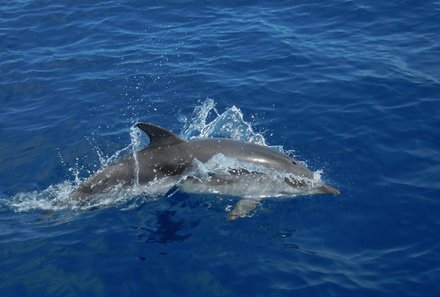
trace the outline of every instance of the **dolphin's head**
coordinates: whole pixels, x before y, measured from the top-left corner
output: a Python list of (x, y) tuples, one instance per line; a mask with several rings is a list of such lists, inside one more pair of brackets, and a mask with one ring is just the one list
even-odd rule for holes
[(339, 195), (340, 191), (334, 187), (330, 186), (319, 180), (311, 179), (300, 176), (287, 176), (284, 180), (287, 185), (291, 188), (293, 193), (320, 194), (330, 194)]
[(284, 168), (285, 168), (288, 174), (284, 181), (291, 187), (301, 192), (312, 194), (328, 194), (339, 195), (340, 191), (334, 187), (328, 185), (320, 180), (320, 176), (310, 170), (300, 162), (290, 157), (287, 165), (286, 163)]

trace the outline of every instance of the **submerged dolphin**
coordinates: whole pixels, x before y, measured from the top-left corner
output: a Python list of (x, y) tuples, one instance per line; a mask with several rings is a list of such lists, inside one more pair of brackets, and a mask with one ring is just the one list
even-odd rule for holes
[[(186, 141), (175, 134), (158, 126), (147, 123), (140, 123), (135, 125), (145, 132), (150, 140), (150, 144), (145, 148), (131, 156), (124, 157), (94, 174), (76, 188), (72, 194), (73, 199), (86, 200), (97, 194), (109, 192), (117, 186), (129, 187), (135, 185), (145, 185), (166, 177), (176, 178), (176, 186), (185, 192), (196, 193), (212, 193), (239, 196), (243, 197), (236, 206), (229, 214), (229, 219), (235, 219), (246, 215), (253, 210), (262, 198), (273, 196), (292, 196), (298, 194), (339, 194), (338, 190), (315, 178), (312, 172), (296, 160), (284, 154), (267, 147), (230, 139), (199, 139)], [(199, 175), (196, 171), (213, 160), (217, 160), (216, 166), (223, 165), (222, 170), (208, 170)]]

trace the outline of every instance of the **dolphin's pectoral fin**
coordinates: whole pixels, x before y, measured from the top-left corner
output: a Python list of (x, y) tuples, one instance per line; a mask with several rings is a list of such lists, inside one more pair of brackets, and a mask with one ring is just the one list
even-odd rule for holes
[(337, 189), (333, 187), (326, 185), (324, 185), (318, 188), (318, 193), (323, 194), (328, 194), (339, 195), (340, 193), (341, 192)]
[(244, 198), (239, 201), (231, 212), (229, 212), (228, 216), (228, 220), (235, 220), (249, 215), (256, 207), (260, 201), (262, 199), (252, 199)]
[(166, 143), (167, 145), (180, 143), (182, 142), (186, 142), (185, 140), (181, 138), (177, 135), (161, 127), (148, 123), (139, 123), (135, 125), (147, 134), (150, 140), (150, 146), (153, 145), (158, 145), (161, 143)]

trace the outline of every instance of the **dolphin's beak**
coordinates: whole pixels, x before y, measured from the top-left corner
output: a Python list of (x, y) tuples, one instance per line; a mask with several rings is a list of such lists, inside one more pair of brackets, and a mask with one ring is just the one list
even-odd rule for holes
[(319, 193), (326, 194), (330, 194), (339, 195), (340, 193), (341, 192), (337, 189), (333, 187), (326, 185), (324, 185), (318, 188), (319, 192)]

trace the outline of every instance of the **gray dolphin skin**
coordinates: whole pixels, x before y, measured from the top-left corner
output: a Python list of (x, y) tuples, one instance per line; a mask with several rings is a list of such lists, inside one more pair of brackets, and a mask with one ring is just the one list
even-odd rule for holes
[[(135, 185), (147, 185), (162, 178), (169, 177), (176, 178), (176, 186), (184, 192), (195, 193), (211, 193), (243, 197), (228, 215), (228, 219), (234, 219), (248, 215), (263, 197), (294, 196), (298, 194), (339, 194), (338, 190), (314, 178), (313, 172), (291, 157), (265, 146), (258, 145), (230, 139), (198, 139), (186, 141), (175, 134), (161, 127), (148, 123), (139, 123), (135, 126), (146, 132), (150, 141), (149, 145), (135, 154), (120, 159), (94, 174), (78, 186), (71, 195), (76, 200), (85, 201), (92, 199), (94, 195), (109, 192), (116, 186), (129, 187)], [(201, 178), (194, 174), (200, 164), (207, 164), (217, 157), (235, 161), (239, 164), (248, 164), (239, 168), (233, 166), (223, 173), (209, 172), (205, 178)]]

